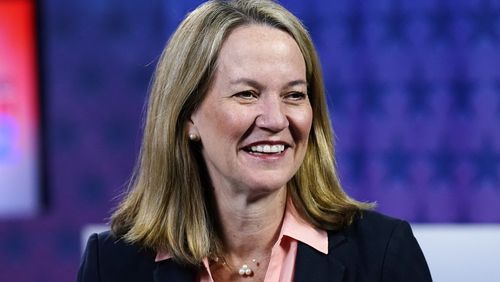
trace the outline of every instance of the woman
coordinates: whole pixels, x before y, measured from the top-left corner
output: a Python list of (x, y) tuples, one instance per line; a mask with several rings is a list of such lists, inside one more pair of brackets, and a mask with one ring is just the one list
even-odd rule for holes
[(334, 167), (332, 135), (325, 99), (319, 62), (310, 38), (300, 21), (278, 4), (268, 1), (209, 1), (188, 15), (171, 38), (158, 63), (149, 102), (145, 129), (139, 164), (130, 191), (112, 217), (112, 231), (90, 237), (78, 277), (78, 281), (431, 281), (425, 260), (408, 224), (370, 211), (371, 205), (352, 200), (342, 190)]

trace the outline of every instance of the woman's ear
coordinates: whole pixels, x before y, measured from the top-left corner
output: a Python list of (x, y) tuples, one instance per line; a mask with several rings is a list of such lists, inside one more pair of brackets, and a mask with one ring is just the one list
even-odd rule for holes
[(191, 141), (200, 141), (200, 136), (197, 128), (192, 119), (189, 119), (186, 123), (186, 127), (188, 136)]

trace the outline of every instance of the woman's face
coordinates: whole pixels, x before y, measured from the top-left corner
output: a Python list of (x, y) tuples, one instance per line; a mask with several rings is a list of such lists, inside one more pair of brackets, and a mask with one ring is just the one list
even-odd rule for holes
[(228, 36), (220, 51), (214, 78), (200, 107), (194, 112), (188, 125), (188, 132), (199, 135), (202, 145), (202, 153), (214, 188), (227, 192), (249, 194), (272, 192), (285, 186), (297, 171), (305, 156), (312, 119), (312, 110), (307, 94), (306, 69), (304, 59), (298, 46), (291, 36), (278, 29), (261, 25), (250, 25), (237, 28)]

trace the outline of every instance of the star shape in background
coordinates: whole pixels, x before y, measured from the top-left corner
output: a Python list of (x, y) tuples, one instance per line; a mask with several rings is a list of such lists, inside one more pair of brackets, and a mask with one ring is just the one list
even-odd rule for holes
[(351, 5), (349, 12), (343, 19), (344, 29), (346, 31), (346, 35), (348, 43), (352, 46), (357, 46), (362, 45), (365, 41), (365, 27), (366, 23), (365, 16), (363, 12), (360, 7), (361, 7), (361, 3), (356, 3), (356, 5)]
[(452, 34), (451, 30), (453, 24), (454, 16), (450, 8), (441, 2), (438, 3), (436, 8), (430, 12), (427, 16), (427, 21), (430, 26), (430, 40), (434, 42), (435, 44), (440, 43), (450, 43), (452, 40)]
[(413, 160), (411, 155), (408, 150), (404, 149), (400, 142), (394, 141), (390, 149), (386, 151), (383, 155), (383, 159), (387, 170), (386, 178), (389, 180), (406, 183), (409, 178), (409, 168), (410, 164)]
[(50, 239), (52, 242), (52, 247), (53, 245), (58, 256), (65, 258), (69, 258), (76, 251), (78, 251), (79, 235), (79, 231), (72, 228), (60, 227), (51, 235)]
[(0, 251), (4, 254), (11, 260), (19, 262), (25, 261), (30, 254), (32, 248), (30, 248), (29, 244), (30, 240), (26, 237), (26, 233), (19, 230), (12, 229), (10, 235), (8, 232), (3, 242), (0, 242)]
[(492, 182), (494, 188), (500, 189), (500, 182), (499, 184), (500, 177), (498, 174), (500, 162), (500, 152), (495, 149), (490, 139), (483, 140), (483, 142), (479, 150), (472, 154), (472, 162), (475, 164), (476, 172), (474, 180), (478, 183)]
[(413, 74), (409, 81), (408, 80), (405, 86), (408, 95), (408, 101), (407, 106), (411, 114), (416, 115), (422, 115), (430, 113), (431, 109), (429, 100), (432, 93), (432, 87), (430, 82), (424, 79), (421, 71), (417, 69)]
[(500, 78), (499, 78), (496, 83), (496, 87), (495, 91), (496, 89), (497, 99), (497, 111), (499, 115), (500, 113)]
[(472, 30), (470, 38), (472, 42), (480, 42), (484, 40), (492, 42), (497, 42), (499, 37), (498, 28), (498, 22), (500, 18), (500, 10), (492, 5), (491, 1), (487, 0), (484, 0), (479, 3), (479, 5), (470, 11), (468, 15), (473, 29)]
[(85, 173), (82, 177), (78, 187), (80, 199), (87, 202), (95, 204), (101, 204), (106, 201), (105, 194), (106, 189), (105, 179), (101, 176), (95, 173)]
[(375, 115), (379, 115), (385, 113), (384, 105), (382, 96), (385, 92), (383, 84), (377, 79), (373, 77), (368, 77), (363, 80), (360, 85), (360, 93), (362, 97), (363, 107), (370, 113)]
[(409, 18), (408, 13), (405, 12), (401, 6), (400, 1), (392, 1), (390, 9), (383, 17), (386, 38), (385, 38), (388, 42), (400, 45), (406, 44), (408, 40), (407, 36), (407, 30), (409, 22)]
[(433, 152), (432, 152), (430, 156), (433, 169), (434, 173), (432, 178), (434, 182), (438, 182), (442, 181), (445, 183), (451, 183), (456, 168), (456, 164), (458, 159), (455, 153), (451, 150), (450, 146), (445, 145), (443, 144)]
[(327, 14), (330, 12), (326, 10), (321, 11), (317, 11), (318, 7), (312, 3), (309, 5), (304, 5), (302, 10), (303, 14), (301, 18), (303, 23), (307, 28), (309, 33), (312, 38), (318, 38), (320, 33), (325, 30), (326, 27), (331, 26), (330, 20), (333, 18)]
[(98, 100), (100, 91), (104, 91), (103, 89), (105, 86), (106, 78), (104, 74), (106, 72), (103, 69), (96, 67), (94, 62), (88, 62), (77, 67), (78, 71), (74, 77), (75, 83), (79, 83), (81, 91), (79, 92), (80, 98), (85, 99)]
[(332, 115), (346, 111), (346, 95), (347, 97), (346, 91), (346, 87), (340, 81), (336, 80), (328, 80), (326, 83), (326, 98), (329, 110)]
[(118, 5), (117, 7), (108, 10), (108, 14), (102, 18), (101, 26), (102, 34), (106, 36), (110, 36), (115, 39), (122, 38), (131, 33), (132, 27), (129, 20), (127, 18), (127, 12), (122, 8), (117, 8), (123, 6)]
[(474, 86), (472, 82), (469, 78), (462, 75), (457, 75), (450, 80), (449, 88), (450, 92), (449, 96), (452, 99), (451, 104), (452, 113), (453, 112), (460, 115), (469, 116), (473, 113), (472, 96), (474, 92)]
[(69, 150), (78, 146), (81, 141), (82, 137), (82, 131), (77, 130), (78, 126), (77, 122), (73, 119), (67, 119), (59, 118), (58, 124), (54, 128), (49, 131), (49, 143), (53, 144), (53, 146), (57, 147), (59, 151), (63, 151)]
[(361, 146), (356, 146), (358, 147), (353, 148), (349, 151), (348, 151), (346, 155), (350, 174), (349, 174), (351, 179), (354, 183), (358, 183), (358, 182), (366, 177), (366, 166), (368, 161), (368, 157), (365, 148)]

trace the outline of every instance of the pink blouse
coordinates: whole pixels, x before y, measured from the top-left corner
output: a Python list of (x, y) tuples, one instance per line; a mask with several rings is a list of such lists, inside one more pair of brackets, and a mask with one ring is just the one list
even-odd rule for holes
[[(298, 241), (304, 243), (325, 254), (328, 254), (328, 239), (326, 231), (315, 227), (303, 219), (296, 210), (291, 200), (288, 200), (282, 225), (278, 239), (272, 249), (269, 263), (264, 280), (266, 282), (284, 281), (283, 282), (293, 281)], [(214, 282), (210, 271), (208, 259), (206, 257), (203, 261), (206, 270), (200, 273), (198, 277), (198, 281), (203, 282)], [(172, 258), (167, 252), (158, 252), (155, 260), (156, 262)]]

